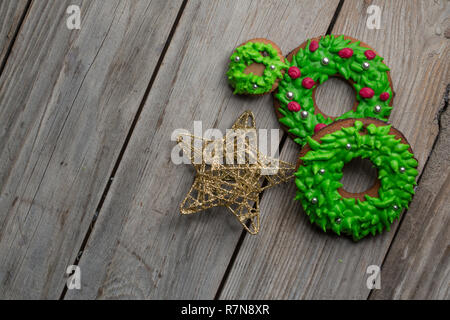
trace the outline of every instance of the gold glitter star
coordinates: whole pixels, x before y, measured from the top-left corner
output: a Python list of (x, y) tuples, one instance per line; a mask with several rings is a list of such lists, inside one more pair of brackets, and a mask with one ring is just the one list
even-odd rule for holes
[[(260, 227), (260, 211), (259, 204), (260, 192), (292, 178), (295, 171), (295, 166), (289, 163), (263, 155), (256, 146), (256, 127), (253, 113), (247, 110), (237, 120), (225, 137), (214, 141), (195, 137), (189, 134), (183, 134), (178, 137), (178, 142), (186, 156), (188, 155), (196, 171), (195, 181), (180, 207), (182, 214), (190, 214), (210, 208), (220, 206), (225, 206), (232, 212), (247, 231), (252, 234), (257, 234)], [(197, 146), (193, 143), (196, 139), (202, 146)]]

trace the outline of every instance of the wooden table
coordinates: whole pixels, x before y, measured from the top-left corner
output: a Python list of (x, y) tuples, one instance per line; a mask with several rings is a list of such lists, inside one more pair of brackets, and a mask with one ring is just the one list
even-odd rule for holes
[[(87, 1), (4, 0), (0, 4), (0, 298), (75, 299), (236, 299), (373, 299), (450, 298), (449, 218), (450, 210), (450, 113), (448, 109), (450, 6), (448, 1), (337, 1), (269, 1), (129, 0)], [(175, 128), (192, 129), (194, 120), (201, 120), (204, 128), (227, 129), (245, 109), (254, 111), (258, 128), (279, 128), (270, 97), (248, 98), (232, 95), (225, 76), (229, 55), (237, 45), (252, 37), (265, 37), (277, 43), (286, 54), (308, 38), (326, 33), (347, 34), (372, 45), (384, 58), (390, 68), (396, 94), (390, 122), (407, 136), (419, 161), (419, 184), (413, 202), (389, 232), (357, 242), (322, 232), (310, 224), (299, 203), (294, 201), (295, 184), (287, 183), (265, 191), (261, 200), (262, 226), (259, 236), (247, 235), (232, 215), (223, 207), (187, 216), (179, 215), (179, 204), (190, 188), (193, 178), (192, 165), (173, 165), (170, 155), (175, 143), (170, 137)], [(331, 113), (347, 110), (352, 93), (340, 81), (330, 81), (319, 94)], [(79, 265), (81, 272), (81, 290), (66, 290), (66, 270), (69, 265)], [(300, 148), (289, 139), (280, 139), (281, 159), (295, 163)], [(79, 5), (81, 12), (81, 29), (69, 30), (66, 25), (68, 5)], [(370, 264), (381, 267), (381, 289), (368, 289), (366, 282)], [(367, 8), (374, 3), (381, 9), (381, 29), (369, 29)], [(345, 183), (357, 188), (362, 182), (355, 174)]]

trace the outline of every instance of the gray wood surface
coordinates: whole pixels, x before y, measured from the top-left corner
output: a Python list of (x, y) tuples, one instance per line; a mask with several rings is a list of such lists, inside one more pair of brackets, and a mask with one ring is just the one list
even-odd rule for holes
[[(245, 237), (220, 297), (226, 299), (236, 298), (335, 299), (339, 298), (366, 299), (371, 291), (366, 286), (366, 270), (369, 265), (382, 266), (383, 260), (394, 236), (398, 223), (394, 223), (391, 231), (375, 237), (369, 237), (357, 243), (352, 240), (324, 234), (308, 221), (299, 204), (292, 201), (295, 194), (295, 186), (291, 185), (288, 191), (268, 190), (261, 203), (263, 214), (261, 235), (257, 237)], [(412, 145), (421, 170), (426, 162), (438, 132), (436, 118), (448, 79), (448, 41), (444, 36), (435, 34), (436, 24), (442, 24), (447, 16), (448, 2), (376, 1), (365, 2), (346, 0), (334, 27), (333, 33), (350, 35), (372, 45), (384, 58), (391, 70), (396, 95), (390, 122), (404, 133)], [(366, 10), (369, 4), (378, 4), (382, 9), (382, 22), (380, 31), (366, 29)], [(291, 161), (295, 161), (298, 147), (289, 140), (282, 151)], [(418, 26), (411, 33), (411, 25)], [(380, 274), (383, 280), (383, 267)]]
[[(174, 129), (181, 128), (192, 130), (193, 120), (203, 120), (203, 128), (228, 129), (242, 112), (250, 108), (255, 114), (258, 128), (279, 128), (272, 106), (272, 97), (248, 98), (234, 96), (226, 81), (225, 73), (229, 56), (235, 47), (246, 40), (257, 37), (264, 37), (274, 40), (286, 53), (305, 38), (325, 32), (332, 18), (338, 1), (299, 1), (189, 1), (182, 16), (159, 73), (118, 171), (80, 263), (83, 274), (81, 291), (68, 291), (66, 298), (125, 298), (175, 299), (184, 298), (214, 298), (242, 231), (240, 224), (225, 208), (219, 208), (188, 216), (179, 216), (179, 205), (191, 186), (194, 177), (191, 165), (174, 165), (169, 157), (175, 142), (169, 139)], [(276, 188), (285, 191), (287, 184)]]
[(21, 19), (25, 12), (27, 6), (28, 0), (19, 0), (15, 1), (1, 1), (0, 4), (0, 67), (6, 58), (6, 55), (9, 49), (18, 30)]
[[(443, 101), (446, 86), (450, 81), (449, 68), (450, 6), (448, 1), (296, 0), (285, 1), (265, 0), (212, 1), (196, 0), (66, 0), (62, 1), (30, 0), (2, 0), (0, 4), (0, 66), (5, 65), (0, 77), (0, 298), (101, 299), (284, 299), (368, 299), (450, 298), (449, 231), (450, 183), (449, 143), (450, 139), (448, 106)], [(419, 161), (421, 176), (417, 192), (409, 209), (389, 232), (354, 243), (351, 239), (324, 233), (309, 223), (298, 202), (294, 201), (296, 186), (291, 182), (264, 191), (261, 201), (262, 227), (257, 237), (246, 234), (234, 216), (224, 208), (216, 208), (188, 216), (179, 215), (179, 205), (193, 183), (194, 171), (191, 165), (175, 165), (170, 159), (175, 143), (170, 137), (176, 128), (193, 129), (193, 120), (202, 120), (203, 130), (210, 128), (228, 129), (244, 110), (254, 111), (257, 128), (281, 128), (273, 111), (271, 95), (253, 98), (232, 95), (225, 76), (229, 55), (236, 46), (251, 38), (264, 37), (276, 42), (285, 54), (310, 37), (323, 34), (329, 29), (336, 34), (347, 34), (372, 45), (384, 58), (391, 70), (396, 96), (390, 122), (404, 133), (410, 142)], [(332, 79), (317, 90), (317, 99), (325, 112), (337, 115), (349, 109), (354, 99), (353, 91), (342, 81)], [(345, 188), (356, 191), (368, 186), (367, 164), (359, 163), (344, 179)], [(65, 269), (75, 262), (81, 267), (82, 290), (65, 290)], [(81, 6), (81, 30), (68, 31), (66, 7), (75, 4)], [(381, 266), (381, 290), (370, 291), (366, 286), (368, 265)], [(366, 27), (367, 9), (373, 3), (381, 8), (381, 30), (371, 30)], [(294, 163), (300, 148), (288, 138), (281, 146), (281, 158)]]
[[(0, 298), (59, 298), (64, 287), (66, 267), (74, 262), (97, 207), (123, 143), (134, 118), (181, 5), (181, 1), (53, 1), (35, 0), (14, 45), (1, 78), (0, 95), (0, 268)], [(68, 30), (66, 8), (73, 4), (80, 4), (82, 17), (81, 30)]]
[(449, 250), (450, 238), (450, 160), (449, 156), (450, 144), (450, 111), (447, 104), (440, 120), (440, 128), (439, 137), (424, 171), (415, 197), (399, 229), (397, 236), (390, 249), (383, 267), (382, 285), (381, 290), (374, 290), (370, 299), (450, 299), (450, 254)]

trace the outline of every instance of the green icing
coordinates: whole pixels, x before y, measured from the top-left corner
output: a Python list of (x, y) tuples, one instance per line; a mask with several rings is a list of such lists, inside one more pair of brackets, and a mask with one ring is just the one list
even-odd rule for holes
[[(311, 78), (316, 82), (316, 86), (327, 81), (330, 75), (341, 74), (345, 79), (354, 81), (353, 85), (357, 93), (356, 98), (359, 103), (356, 111), (351, 110), (343, 114), (336, 119), (358, 118), (371, 117), (386, 121), (390, 114), (392, 108), (389, 103), (393, 96), (387, 73), (389, 69), (383, 62), (383, 58), (377, 55), (374, 59), (368, 60), (364, 54), (368, 48), (360, 46), (360, 41), (351, 43), (351, 40), (347, 40), (342, 36), (326, 35), (319, 40), (319, 48), (313, 52), (308, 49), (312, 40), (308, 41), (306, 47), (294, 55), (288, 67), (295, 66), (301, 70), (301, 77), (293, 79), (286, 73), (279, 84), (278, 93), (274, 95), (280, 102), (279, 112), (285, 117), (280, 118), (280, 122), (289, 128), (289, 132), (298, 137), (294, 140), (301, 145), (305, 144), (305, 139), (313, 134), (315, 126), (319, 123), (329, 124), (334, 121), (330, 118), (325, 118), (320, 114), (314, 114), (314, 103), (312, 97), (313, 89), (307, 89), (302, 86), (302, 80), (307, 77)], [(308, 115), (305, 119), (300, 116), (300, 112), (288, 111), (287, 104), (291, 101), (296, 101), (301, 105), (301, 110), (307, 111)], [(371, 99), (360, 98), (359, 92), (362, 87), (368, 87), (374, 90), (375, 94)], [(352, 48), (353, 56), (349, 58), (341, 58), (337, 53), (344, 48)], [(387, 101), (382, 101), (379, 97), (382, 92), (388, 92), (390, 96)], [(285, 94), (290, 91), (294, 93), (294, 98), (290, 101)], [(321, 61), (326, 56), (329, 60), (329, 65), (322, 65)], [(369, 62), (370, 66), (366, 71), (362, 67), (363, 62)], [(381, 112), (376, 113), (373, 108), (377, 105), (381, 106)]]
[[(339, 235), (344, 234), (352, 235), (355, 242), (370, 233), (374, 235), (382, 232), (384, 228), (390, 230), (390, 225), (400, 214), (403, 208), (407, 208), (413, 194), (416, 183), (417, 169), (418, 162), (409, 151), (409, 145), (402, 144), (400, 139), (389, 133), (390, 125), (377, 127), (373, 124), (368, 125), (366, 135), (359, 134), (363, 129), (363, 122), (356, 120), (353, 127), (342, 128), (321, 138), (321, 144), (310, 137), (305, 138), (311, 149), (302, 159), (304, 163), (297, 171), (295, 181), (298, 189), (296, 199), (301, 201), (303, 207), (311, 222), (316, 224), (325, 231), (331, 230)], [(342, 171), (345, 164), (355, 157), (368, 158), (378, 170), (378, 177), (381, 182), (379, 190), (379, 197), (371, 197), (367, 195), (365, 201), (343, 198), (337, 190), (343, 185), (339, 182), (343, 175)], [(346, 147), (347, 143), (351, 145), (350, 151)], [(312, 198), (318, 199), (314, 205)], [(402, 166), (406, 170), (401, 172)], [(319, 171), (325, 169), (324, 174)]]
[[(229, 68), (227, 74), (230, 85), (235, 89), (233, 94), (263, 94), (271, 90), (276, 80), (283, 78), (282, 70), (286, 68), (287, 66), (280, 58), (277, 51), (272, 45), (259, 42), (249, 42), (237, 48), (230, 58)], [(247, 67), (254, 63), (264, 64), (265, 68), (262, 76), (258, 76), (252, 73), (246, 75), (244, 72)], [(263, 56), (263, 52), (267, 53), (267, 56)], [(239, 61), (236, 61), (236, 57), (239, 57)], [(275, 69), (271, 69), (271, 65), (275, 67)], [(255, 83), (258, 87), (254, 88)]]

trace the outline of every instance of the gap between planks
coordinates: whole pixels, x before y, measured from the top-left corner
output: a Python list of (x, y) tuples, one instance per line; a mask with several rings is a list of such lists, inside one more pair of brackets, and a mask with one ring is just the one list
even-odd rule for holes
[[(235, 264), (237, 266), (235, 271), (234, 268), (230, 268), (232, 269), (230, 277), (233, 275), (236, 275), (236, 273), (245, 269), (245, 267), (239, 267), (239, 264), (242, 263), (245, 265), (247, 264), (250, 258), (247, 257), (249, 256), (245, 256), (244, 258), (239, 254), (243, 251), (241, 250), (237, 256)], [(385, 261), (387, 254), (387, 250), (392, 244), (392, 239), (390, 239), (390, 242), (386, 244), (386, 251), (382, 252), (380, 252), (380, 256), (379, 261), (380, 259), (380, 265)], [(424, 149), (428, 152), (427, 153), (423, 153), (425, 159), (422, 159), (422, 166), (426, 164), (427, 163), (427, 159), (432, 151), (432, 146), (430, 146), (431, 148), (428, 150)], [(239, 289), (236, 284), (237, 283), (239, 283), (239, 280), (237, 280), (236, 283), (230, 285), (231, 289), (230, 288), (230, 292), (236, 294), (236, 291), (239, 291)], [(424, 140), (418, 141), (414, 141), (416, 142), (416, 148), (420, 150), (424, 150), (423, 143)], [(247, 244), (250, 248), (251, 249), (261, 248), (259, 247), (261, 246), (249, 244), (251, 245), (249, 245), (246, 243), (249, 238), (245, 238), (245, 241), (243, 241), (243, 246)], [(344, 27), (348, 29), (350, 28), (341, 21), (339, 22), (337, 27)], [(361, 12), (365, 11), (365, 5), (366, 7), (368, 5), (366, 2), (364, 6), (361, 7), (361, 3), (359, 3), (360, 8)], [(348, 1), (346, 1), (345, 4), (346, 7), (352, 7), (352, 2)], [(433, 133), (433, 139), (426, 144), (430, 145), (430, 144), (433, 145), (433, 141), (437, 141), (436, 140)], [(358, 14), (357, 13), (357, 11), (353, 10), (348, 11), (350, 12), (354, 15)], [(420, 7), (418, 7), (413, 9), (419, 11), (423, 8)], [(408, 3), (408, 8), (410, 3), (404, 2), (406, 3), (402, 3), (403, 6), (406, 6)], [(436, 116), (436, 112), (433, 112), (432, 117), (435, 118)], [(364, 298), (367, 299), (369, 294), (370, 294), (370, 290)], [(227, 285), (225, 285), (225, 287), (224, 291), (227, 292)], [(413, 141), (415, 137), (411, 134), (410, 134)], [(437, 101), (434, 101), (434, 106), (436, 106)], [(399, 226), (397, 224), (395, 228), (399, 228)], [(230, 279), (228, 279), (227, 283), (230, 282)], [(405, 101), (404, 95), (403, 97), (403, 101)], [(436, 110), (438, 108), (433, 108), (433, 110)], [(397, 125), (401, 127), (401, 124), (397, 124)], [(255, 270), (255, 268), (251, 268), (249, 269)], [(407, 110), (410, 111), (412, 109), (410, 108)], [(391, 235), (393, 236), (396, 234), (394, 233)], [(385, 2), (376, 2), (379, 3), (383, 3)], [(251, 273), (251, 271), (248, 271), (248, 273)], [(243, 276), (239, 279), (243, 280), (241, 278), (245, 276)], [(388, 5), (385, 3), (384, 6)], [(343, 20), (340, 18), (339, 18), (339, 20)], [(406, 213), (405, 211), (404, 215), (404, 217)], [(364, 9), (364, 10), (361, 10), (361, 8)], [(301, 296), (304, 297), (305, 297), (305, 295)], [(387, 7), (391, 7), (390, 5)], [(389, 15), (389, 11), (387, 11), (388, 13)], [(339, 26), (339, 24), (341, 25), (343, 26)], [(338, 32), (335, 34), (339, 34)], [(418, 143), (419, 145), (418, 147), (417, 145)], [(226, 298), (227, 298), (226, 294), (225, 297)], [(439, 96), (438, 100), (440, 98)], [(421, 142), (422, 144), (422, 145), (420, 144)], [(235, 285), (235, 287), (232, 286)], [(248, 292), (245, 293), (248, 294)], [(398, 110), (397, 113), (398, 115)], [(267, 194), (266, 197), (268, 196)], [(250, 279), (245, 279), (248, 280)], [(229, 295), (228, 298), (230, 297)], [(233, 290), (234, 288), (234, 292)]]
[[(419, 187), (421, 180), (425, 173), (431, 157), (433, 154), (442, 132), (442, 116), (444, 112), (448, 109), (448, 101), (450, 86), (450, 84), (448, 84), (445, 92), (443, 98), (443, 102), (441, 102), (442, 108), (439, 109), (437, 113), (438, 132), (433, 143), (432, 147), (424, 164), (422, 171), (419, 176), (417, 180), (417, 187)], [(408, 208), (401, 216), (399, 220), (398, 226), (391, 241), (381, 264), (380, 269), (382, 270), (388, 256), (398, 235), (400, 229), (409, 210)], [(371, 300), (376, 289), (372, 289), (367, 297), (367, 300)], [(411, 204), (412, 203), (416, 194), (415, 194), (411, 200)]]
[[(246, 230), (242, 230), (242, 232), (234, 250), (224, 274), (214, 297), (214, 300), (218, 300), (220, 297), (226, 282), (228, 278), (236, 259), (242, 245), (247, 234)], [(332, 18), (325, 34), (327, 35), (331, 34), (333, 28), (336, 22), (342, 8), (345, 0), (340, 0), (336, 8), (336, 10)], [(283, 135), (279, 145), (279, 150), (280, 154), (283, 149), (288, 136), (284, 130)], [(260, 195), (260, 201), (264, 195), (264, 190)]]
[(22, 28), (23, 23), (25, 20), (27, 15), (28, 15), (31, 4), (33, 0), (28, 0), (27, 4), (26, 4), (21, 16), (16, 27), (16, 29), (10, 42), (7, 46), (6, 50), (5, 55), (0, 63), (0, 79), (2, 75), (6, 65), (8, 59), (12, 51), (13, 46), (16, 41), (17, 37), (20, 32)]
[[(172, 39), (185, 8), (188, 0), (183, 0), (164, 46), (156, 65), (153, 73), (134, 118), (120, 151), (101, 197), (96, 209), (95, 214), (85, 235), (81, 246), (73, 264), (76, 265), (81, 258), (84, 250), (96, 223), (104, 202), (112, 184), (115, 175), (120, 165), (122, 159), (140, 116), (146, 101), (151, 90), (154, 82), (158, 74), (161, 65)], [(67, 286), (64, 287), (58, 300), (63, 300), (67, 292)]]

